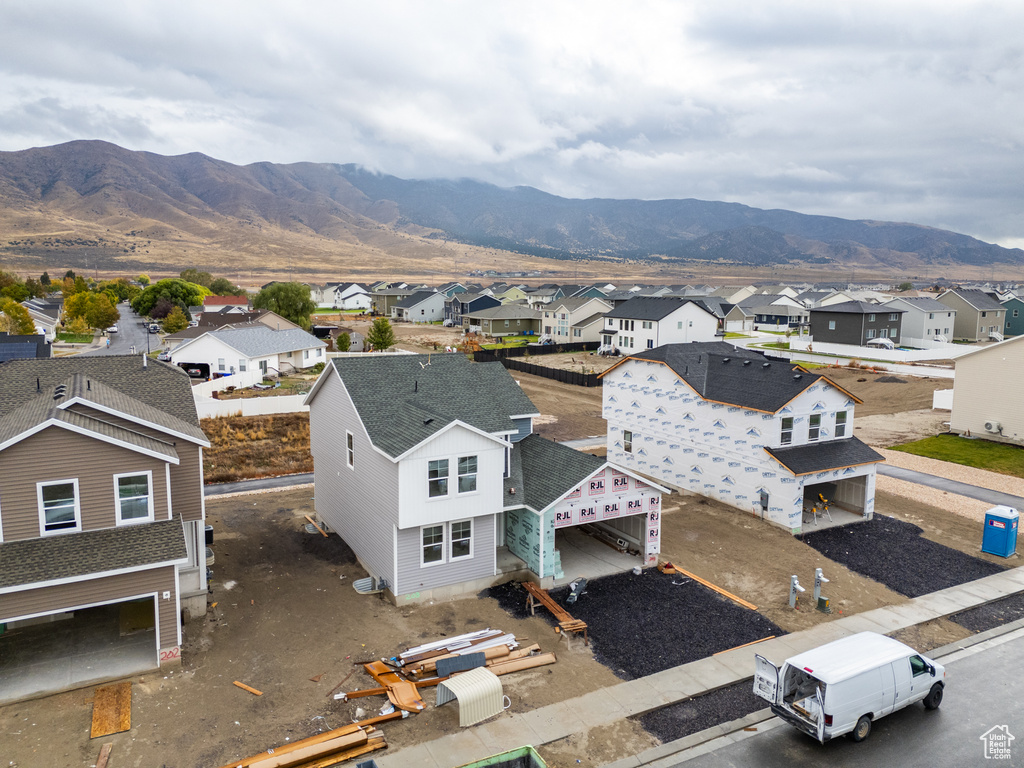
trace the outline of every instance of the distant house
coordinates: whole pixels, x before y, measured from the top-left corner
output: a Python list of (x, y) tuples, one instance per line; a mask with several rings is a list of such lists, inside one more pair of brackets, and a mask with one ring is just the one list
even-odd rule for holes
[(604, 315), (604, 327), (601, 332), (603, 344), (613, 346), (627, 354), (638, 350), (651, 349), (667, 344), (713, 341), (718, 331), (718, 320), (712, 312), (698, 300), (668, 297), (635, 296), (629, 300), (620, 304)]
[(46, 359), (51, 357), (51, 347), (44, 334), (30, 335), (12, 335), (5, 332), (0, 332), (0, 363), (16, 359)]
[(953, 335), (955, 340), (973, 342), (991, 340), (1001, 340), (1005, 317), (1005, 308), (995, 299), (982, 290), (952, 289), (944, 292), (937, 297), (937, 301), (955, 310), (956, 314)]
[(876, 339), (888, 339), (897, 347), (901, 342), (902, 315), (907, 311), (899, 308), (857, 301), (850, 301), (810, 309), (810, 331), (814, 341), (859, 346), (864, 346)]
[(388, 317), (392, 317), (392, 311), (395, 305), (415, 293), (413, 289), (384, 287), (374, 291), (370, 295), (372, 303), (371, 308), (371, 312), (376, 315)]
[(370, 291), (364, 285), (352, 282), (338, 284), (335, 288), (330, 304), (335, 308), (343, 310), (360, 310), (367, 311), (371, 309), (373, 301)]
[(600, 298), (571, 297), (554, 300), (542, 308), (542, 319), (543, 333), (550, 335), (556, 343), (574, 343), (599, 341), (603, 325), (600, 319), (613, 308), (610, 303)]
[(1024, 300), (1015, 297), (1011, 297), (1001, 302), (1005, 312), (1004, 336), (1008, 338), (1010, 337), (1024, 335)]
[(541, 312), (521, 304), (508, 304), (467, 313), (462, 316), (462, 327), (466, 332), (475, 331), (492, 336), (536, 335), (541, 333)]
[(1020, 398), (1021, 382), (1024, 378), (1024, 334), (995, 344), (985, 346), (958, 357), (955, 362), (955, 375), (950, 431), (995, 441), (1024, 445), (1024, 399)]
[(223, 310), (226, 308), (230, 311), (243, 312), (248, 311), (251, 305), (248, 296), (205, 296), (203, 299), (203, 311), (214, 311)]
[(416, 323), (426, 323), (439, 322), (443, 320), (446, 297), (441, 293), (426, 291), (419, 291), (400, 300), (392, 305), (391, 316), (393, 320)]
[(28, 312), (36, 327), (37, 332), (45, 336), (48, 341), (55, 340), (58, 327), (61, 321), (63, 312), (63, 299), (42, 299), (34, 298), (21, 302)]
[[(209, 443), (200, 428), (188, 377), (181, 371), (155, 361), (146, 364), (139, 356), (75, 357), (0, 363), (0, 623), (4, 628), (1, 700), (121, 676), (181, 663), (182, 613), (205, 616), (207, 600), (202, 453)], [(54, 644), (46, 639), (59, 633), (69, 639)]]
[[(784, 331), (793, 329), (808, 321), (808, 308), (786, 293), (776, 294), (755, 294), (737, 302), (736, 306), (753, 315), (753, 329)], [(735, 320), (737, 315), (733, 315), (730, 319)]]
[(502, 302), (494, 296), (467, 292), (458, 292), (445, 301), (443, 319), (446, 325), (461, 327), (463, 315), (478, 311), (487, 308), (500, 306)]
[(264, 376), (276, 376), (309, 368), (326, 360), (325, 353), (326, 343), (301, 329), (273, 330), (257, 322), (244, 327), (208, 330), (199, 336), (184, 341), (171, 351), (171, 361), (178, 366), (206, 365), (212, 377), (234, 373), (260, 370)]
[(951, 306), (938, 302), (934, 297), (907, 297), (899, 296), (879, 306), (903, 310), (901, 333), (901, 343), (906, 346), (919, 347), (929, 341), (952, 341), (956, 312)]

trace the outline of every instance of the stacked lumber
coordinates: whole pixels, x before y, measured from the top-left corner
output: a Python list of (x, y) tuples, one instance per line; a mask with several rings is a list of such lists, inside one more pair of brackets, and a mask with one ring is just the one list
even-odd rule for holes
[(365, 754), (388, 747), (383, 734), (370, 723), (395, 718), (386, 716), (344, 726), (301, 740), (270, 749), (258, 755), (230, 763), (222, 768), (326, 768)]
[(569, 633), (582, 634), (586, 645), (590, 645), (587, 630), (587, 625), (584, 621), (574, 618), (560, 605), (551, 597), (548, 591), (529, 581), (520, 583), (527, 592), (527, 600), (526, 607), (534, 616), (536, 607), (540, 606), (548, 609), (557, 622), (556, 633)]

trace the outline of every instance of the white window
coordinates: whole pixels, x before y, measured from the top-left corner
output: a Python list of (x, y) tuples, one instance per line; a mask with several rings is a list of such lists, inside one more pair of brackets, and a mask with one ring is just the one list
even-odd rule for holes
[(429, 497), (439, 497), (448, 495), (448, 487), (449, 463), (447, 459), (431, 460), (428, 464), (428, 490)]
[(875, 338), (876, 333), (875, 329), (868, 329), (866, 332), (866, 338), (870, 339)]
[(875, 314), (869, 314), (867, 320), (868, 318), (868, 322), (874, 322), (876, 318)]
[(781, 428), (780, 441), (782, 445), (786, 445), (792, 443), (793, 425), (793, 417), (782, 417)]
[(645, 329), (652, 329), (653, 325), (652, 321), (642, 321), (642, 328)]
[(931, 336), (932, 334), (932, 333), (931, 329), (926, 329), (926, 336)]
[(507, 328), (510, 326), (510, 322), (507, 318), (505, 321), (504, 319), (504, 327)]
[(844, 437), (846, 433), (847, 419), (847, 411), (841, 411), (836, 413), (835, 422), (835, 428), (834, 433), (835, 437)]
[(623, 448), (626, 453), (632, 453), (632, 448), (633, 434), (631, 431), (627, 431), (623, 430)]
[(347, 466), (354, 469), (354, 435), (350, 432), (346, 432), (346, 442), (347, 462)]
[(814, 414), (809, 417), (808, 438), (811, 441), (818, 441), (820, 434), (820, 424), (821, 418), (820, 414)]
[(478, 461), (477, 456), (469, 456), (458, 458), (458, 493), (468, 493), (477, 491), (477, 477)]
[(472, 557), (472, 520), (467, 520), (469, 519), (450, 523), (450, 552), (449, 557), (451, 561)]
[(244, 359), (239, 359), (239, 371), (242, 372), (246, 372), (247, 370), (246, 360)]
[(828, 323), (828, 329), (831, 330), (835, 330), (836, 328), (836, 321), (834, 320), (829, 320)]
[(218, 370), (221, 371), (225, 371), (226, 369), (226, 362), (224, 358), (218, 358)]
[(306, 349), (308, 350), (304, 350), (304, 355), (303, 359), (308, 361), (310, 353), (310, 350)]
[(318, 348), (316, 351), (316, 357), (321, 357), (323, 353), (323, 349), (322, 348)]
[(682, 321), (678, 321), (677, 324), (677, 330), (681, 330), (683, 328), (683, 324)]
[(890, 313), (888, 317), (889, 321), (897, 321), (898, 319), (898, 313)]
[(152, 474), (149, 470), (141, 473), (123, 474), (114, 475), (115, 496), (117, 508), (117, 524), (124, 524), (150, 521), (154, 519), (154, 509), (152, 485)]
[(934, 319), (934, 313), (930, 313), (929, 312), (928, 317), (929, 320)]
[(81, 515), (79, 502), (77, 478), (57, 481), (37, 483), (37, 496), (41, 531), (42, 535), (81, 530)]
[(445, 562), (444, 534), (445, 526), (441, 525), (425, 526), (421, 528), (421, 566), (439, 564)]
[(581, 329), (577, 328), (573, 328), (573, 336), (576, 337), (581, 337)]

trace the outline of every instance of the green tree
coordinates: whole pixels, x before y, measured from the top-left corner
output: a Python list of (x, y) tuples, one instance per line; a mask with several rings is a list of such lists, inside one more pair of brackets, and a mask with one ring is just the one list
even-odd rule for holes
[(188, 327), (188, 319), (180, 307), (175, 306), (167, 315), (163, 322), (162, 326), (164, 333), (175, 333)]
[(908, 291), (913, 289), (913, 286), (911, 282), (901, 282), (896, 288), (897, 291), (902, 292)]
[(65, 323), (65, 330), (73, 334), (86, 334), (90, 331), (90, 326), (84, 317), (79, 316), (71, 319), (70, 321)]
[(64, 305), (64, 315), (69, 320), (80, 318), (85, 319), (88, 313), (90, 305), (90, 295), (87, 293), (73, 293), (65, 298)]
[(167, 299), (171, 303), (181, 307), (197, 306), (202, 304), (203, 297), (211, 294), (209, 290), (197, 284), (187, 282), (178, 278), (170, 278), (157, 281), (141, 292), (132, 302), (133, 309), (141, 315), (150, 316), (154, 307), (161, 298)]
[(151, 282), (150, 277), (144, 273), (137, 276), (136, 281), (144, 286), (149, 286)]
[(351, 338), (349, 333), (340, 333), (334, 342), (335, 350), (339, 352), (348, 352), (351, 348)]
[(0, 331), (5, 331), (13, 335), (33, 335), (38, 332), (26, 308), (13, 299), (9, 298), (0, 299)]
[(75, 279), (76, 275), (74, 271), (70, 269), (68, 269), (65, 274), (64, 277), (65, 279), (69, 279), (69, 278), (73, 280)]
[(254, 308), (271, 310), (308, 331), (311, 326), (310, 315), (316, 308), (316, 303), (312, 300), (309, 287), (305, 284), (290, 282), (292, 283), (276, 283), (259, 292), (252, 302)]
[(25, 282), (25, 286), (31, 297), (36, 298), (44, 297), (48, 292), (47, 288), (39, 281), (31, 277), (28, 277)]
[(44, 286), (49, 287), (51, 283), (50, 277), (47, 271), (44, 271), (40, 277), (39, 282)]
[(98, 329), (104, 329), (116, 323), (120, 317), (119, 311), (110, 300), (107, 294), (100, 293), (98, 294), (88, 294), (89, 300), (89, 307), (85, 319), (91, 327)]
[(373, 322), (366, 335), (365, 340), (375, 351), (385, 351), (395, 345), (395, 337), (393, 329), (389, 321), (386, 317), (378, 317)]
[(222, 277), (213, 280), (208, 287), (214, 295), (221, 296), (231, 296), (244, 295), (245, 291), (231, 282), (231, 281)]
[(188, 268), (180, 273), (180, 278), (188, 282), (203, 286), (210, 289), (213, 280), (211, 273), (198, 270), (194, 268)]

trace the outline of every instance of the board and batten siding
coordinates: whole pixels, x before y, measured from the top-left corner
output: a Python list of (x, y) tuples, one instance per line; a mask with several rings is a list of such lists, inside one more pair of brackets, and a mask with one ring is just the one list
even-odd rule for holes
[(472, 557), (449, 562), (446, 557), (450, 552), (450, 542), (447, 529), (445, 538), (446, 562), (421, 567), (421, 536), (419, 527), (397, 530), (397, 545), (398, 577), (393, 590), (396, 595), (407, 595), (426, 590), (435, 589), (495, 575), (495, 515), (483, 515), (472, 518)]
[(192, 442), (131, 420), (93, 409), (83, 404), (72, 406), (74, 411), (156, 439), (172, 443), (178, 455), (179, 464), (170, 466), (173, 509), (175, 513), (181, 515), (182, 519), (190, 521), (200, 521), (204, 519), (203, 487), (201, 470), (202, 458), (202, 446)]
[[(374, 576), (387, 578), (391, 585), (395, 583), (393, 537), (399, 503), (397, 465), (374, 449), (359, 420), (349, 395), (333, 367), (329, 366), (322, 375), (326, 377), (310, 405), (310, 437), (314, 466), (315, 504), (318, 515), (350, 546), (363, 566)], [(354, 449), (354, 469), (347, 465), (346, 431), (353, 433)]]
[[(1024, 337), (1015, 337), (956, 360), (956, 375), (950, 425), (951, 431), (959, 433), (970, 431), (972, 435), (989, 440), (1024, 444), (1024, 398), (1020, 398), (1021, 384), (1024, 379)], [(998, 422), (1002, 432), (990, 432), (985, 429), (985, 423)]]
[(117, 524), (113, 475), (151, 470), (152, 474), (155, 520), (169, 519), (167, 500), (166, 462), (55, 426), (51, 426), (0, 452), (0, 520), (4, 542), (42, 536), (36, 485), (41, 482), (77, 479), (82, 530), (88, 530), (113, 527)]
[[(488, 437), (462, 426), (456, 425), (423, 444), (403, 458), (399, 466), (399, 490), (400, 504), (397, 525), (402, 529), (468, 518), (485, 514), (496, 514), (502, 511), (503, 499), (503, 482), (506, 442)], [(428, 494), (428, 480), (429, 462), (438, 459), (448, 459), (448, 496), (430, 498)], [(471, 456), (477, 456), (477, 482), (475, 491), (462, 494), (458, 493), (458, 459)]]
[[(157, 598), (160, 650), (178, 647), (181, 642), (177, 611), (178, 605), (175, 583), (174, 566), (164, 566), (159, 568), (13, 592), (0, 595), (0, 622), (56, 613), (90, 605), (107, 604), (155, 594)], [(164, 591), (170, 593), (168, 600), (163, 597)]]

